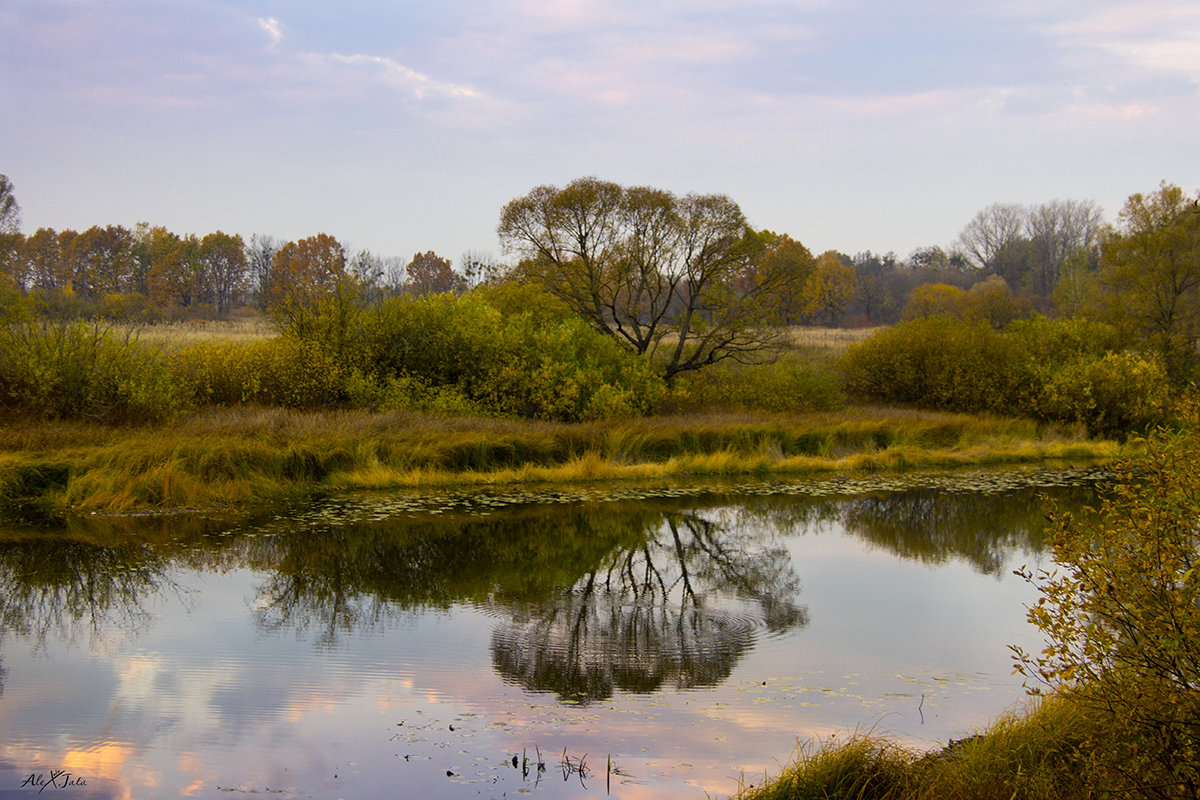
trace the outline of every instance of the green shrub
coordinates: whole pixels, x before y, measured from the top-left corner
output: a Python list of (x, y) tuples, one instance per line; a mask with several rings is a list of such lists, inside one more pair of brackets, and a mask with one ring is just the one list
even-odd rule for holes
[(51, 418), (74, 418), (121, 423), (156, 421), (170, 418), (185, 406), (184, 396), (175, 384), (158, 350), (142, 345), (130, 335), (117, 335), (98, 322), (56, 322), (45, 319), (27, 319), (0, 326), (0, 404), (36, 416)]
[[(504, 294), (496, 290), (458, 296), (450, 294), (393, 298), (358, 312), (350, 322), (355, 335), (345, 335), (345, 324), (325, 322), (321, 314), (343, 314), (344, 308), (332, 306), (310, 312), (304, 329), (291, 331), (296, 340), (324, 352), (332, 374), (339, 372), (347, 402), (378, 408), (406, 408), (506, 415), (549, 420), (578, 421), (647, 413), (658, 406), (666, 386), (645, 361), (552, 304), (542, 304), (540, 290), (510, 287)], [(488, 301), (494, 297), (510, 309), (504, 314)], [(340, 331), (331, 343), (327, 331)]]
[(985, 412), (1086, 425), (1092, 433), (1119, 434), (1163, 420), (1166, 412), (1165, 378), (1160, 364), (1151, 357), (1116, 349), (1119, 337), (1109, 325), (1038, 318), (1014, 321), (999, 332), (983, 321), (966, 321), (948, 317), (926, 317), (905, 322), (879, 332), (850, 347), (839, 362), (848, 391), (866, 398), (952, 411)]
[(851, 393), (876, 399), (955, 411), (994, 411), (1012, 404), (1014, 391), (1022, 384), (1023, 365), (1020, 351), (1011, 349), (985, 321), (966, 321), (944, 316), (917, 318), (883, 330), (849, 347), (840, 362), (846, 386)]
[(1144, 430), (1164, 417), (1170, 400), (1166, 372), (1159, 361), (1128, 352), (1107, 354), (1095, 360), (1081, 359), (1056, 370), (1043, 385), (1037, 403), (1037, 416), (1049, 420), (1072, 420), (1084, 423), (1092, 434), (1119, 434), (1133, 430)]
[(728, 361), (679, 377), (678, 405), (690, 409), (736, 409), (784, 412), (827, 411), (842, 408), (847, 400), (837, 373), (824, 365), (816, 364), (793, 353), (786, 353), (774, 363), (755, 365), (744, 365)]
[(252, 403), (298, 408), (318, 408), (344, 404), (349, 396), (349, 372), (316, 343), (285, 336), (242, 344), (227, 342), (206, 342), (183, 348), (172, 355), (170, 362), (174, 377), (198, 403), (217, 405)]

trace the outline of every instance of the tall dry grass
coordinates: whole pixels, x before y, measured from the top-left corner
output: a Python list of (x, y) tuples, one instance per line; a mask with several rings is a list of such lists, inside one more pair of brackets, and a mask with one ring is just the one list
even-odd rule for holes
[(800, 415), (704, 414), (574, 424), (442, 416), (399, 411), (375, 413), (359, 410), (308, 412), (262, 407), (209, 408), (171, 425), (120, 427), (32, 420), (0, 422), (0, 498), (36, 497), (54, 507), (122, 511), (134, 509), (227, 506), (275, 499), (331, 488), (396, 488), (420, 486), (669, 479), (688, 476), (787, 475), (965, 465), (1112, 458), (1121, 451), (1114, 442), (1087, 440), (1077, 429), (1044, 427), (1020, 420), (881, 408), (847, 410)]
[(277, 336), (277, 331), (273, 321), (266, 315), (255, 313), (246, 313), (241, 315), (217, 320), (196, 319), (155, 323), (142, 325), (119, 323), (112, 326), (115, 331), (135, 335), (144, 343), (168, 349), (176, 348), (205, 342), (224, 341), (237, 344), (264, 340)]

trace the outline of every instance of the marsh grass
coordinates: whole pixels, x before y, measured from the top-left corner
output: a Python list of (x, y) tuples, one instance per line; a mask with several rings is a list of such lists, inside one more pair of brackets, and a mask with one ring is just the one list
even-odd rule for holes
[(801, 326), (792, 326), (788, 332), (788, 342), (797, 349), (812, 354), (823, 354), (835, 356), (841, 353), (851, 344), (858, 342), (874, 333), (876, 328), (832, 328)]
[(1074, 800), (1092, 797), (1093, 775), (1091, 760), (1082, 746), (1095, 723), (1083, 710), (1065, 699), (1051, 696), (1037, 704), (1002, 715), (988, 729), (928, 754), (916, 753), (874, 733), (856, 734), (841, 742), (834, 738), (819, 744), (799, 747), (788, 767), (780, 775), (753, 786), (744, 785), (737, 795), (738, 800), (1027, 800)]
[(169, 425), (122, 427), (12, 419), (0, 425), (0, 502), (40, 501), (56, 508), (127, 510), (233, 506), (343, 488), (379, 489), (430, 486), (653, 480), (696, 476), (789, 475), (1061, 460), (1109, 459), (1121, 452), (1115, 442), (1088, 440), (1075, 429), (1042, 427), (1020, 420), (869, 407), (805, 415), (705, 414), (574, 424), (442, 416), (409, 412), (326, 411), (308, 412), (261, 407), (211, 408)]
[(207, 342), (245, 343), (274, 338), (278, 333), (271, 318), (261, 314), (247, 313), (225, 319), (215, 320), (198, 319), (137, 325), (121, 323), (114, 326), (114, 330), (135, 335), (144, 343), (169, 349)]

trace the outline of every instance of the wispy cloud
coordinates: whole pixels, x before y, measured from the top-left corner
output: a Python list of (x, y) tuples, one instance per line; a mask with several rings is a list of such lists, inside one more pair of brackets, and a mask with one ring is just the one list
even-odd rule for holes
[(270, 43), (267, 48), (272, 51), (278, 48), (284, 37), (282, 31), (279, 21), (273, 17), (259, 18), (257, 21), (259, 26), (268, 36)]
[(1124, 2), (1096, 8), (1074, 19), (1051, 26), (1050, 31), (1070, 47), (1106, 51), (1135, 66), (1157, 72), (1181, 74), (1200, 84), (1200, 6), (1178, 0), (1159, 0), (1159, 2)]
[(266, 91), (280, 91), (292, 96), (318, 96), (325, 97), (354, 96), (373, 89), (383, 89), (397, 92), (417, 100), (444, 99), (479, 99), (483, 94), (469, 85), (436, 79), (389, 56), (361, 52), (348, 54), (337, 52), (289, 52), (280, 48), (284, 38), (282, 22), (273, 17), (257, 19), (258, 26), (269, 36), (270, 43), (267, 49), (273, 56), (272, 77)]
[(410, 94), (418, 99), (437, 97), (466, 98), (480, 98), (481, 93), (469, 86), (435, 80), (391, 58), (364, 54), (347, 55), (333, 53), (329, 54), (308, 54), (303, 57), (306, 62), (318, 68), (331, 68), (344, 67), (355, 73), (363, 80)]

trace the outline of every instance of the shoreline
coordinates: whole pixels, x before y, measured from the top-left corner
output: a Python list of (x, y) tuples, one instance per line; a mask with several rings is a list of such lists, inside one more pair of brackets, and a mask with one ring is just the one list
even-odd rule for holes
[(1089, 438), (1077, 428), (1039, 424), (1028, 420), (860, 406), (837, 411), (795, 415), (734, 413), (645, 418), (573, 424), (362, 411), (302, 412), (253, 407), (209, 409), (167, 425), (120, 427), (89, 424), (11, 420), (0, 424), (0, 509), (32, 506), (51, 513), (134, 513), (243, 508), (330, 491), (460, 489), (579, 483), (628, 483), (711, 477), (795, 478), (811, 475), (885, 473), (916, 469), (1110, 461), (1129, 453), (1128, 444)]

